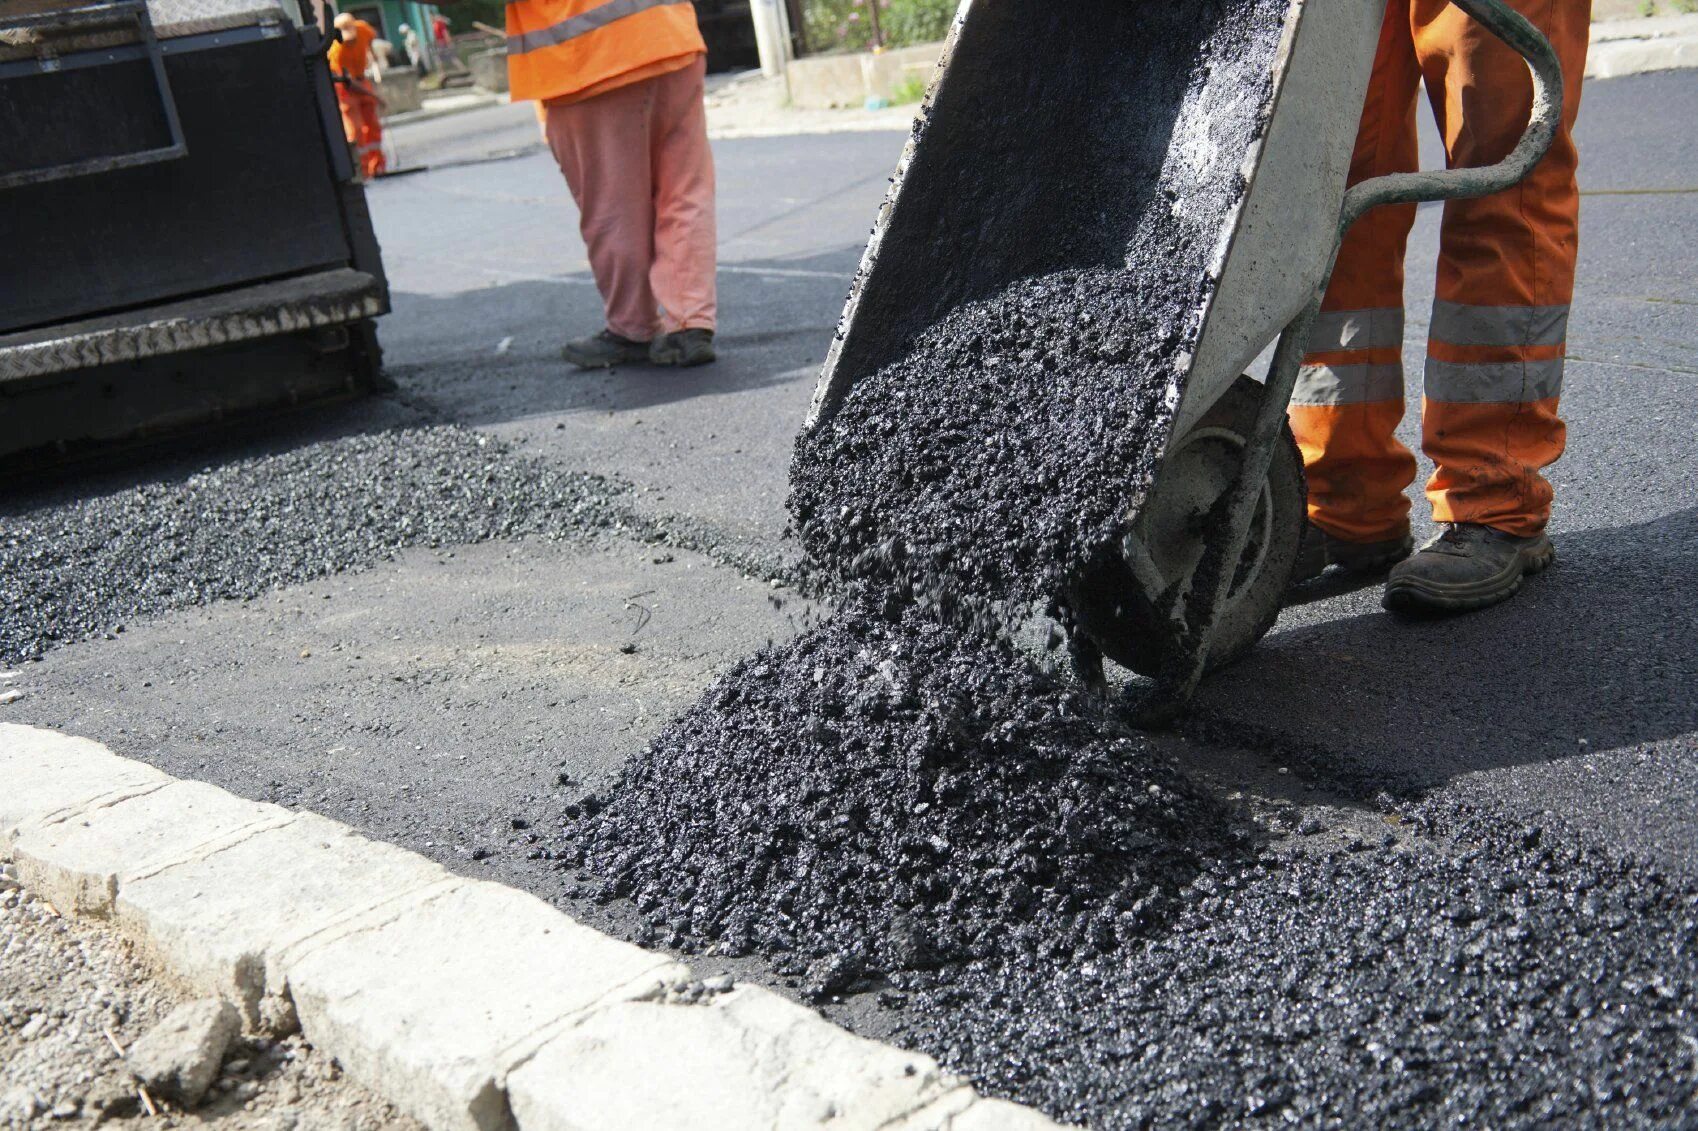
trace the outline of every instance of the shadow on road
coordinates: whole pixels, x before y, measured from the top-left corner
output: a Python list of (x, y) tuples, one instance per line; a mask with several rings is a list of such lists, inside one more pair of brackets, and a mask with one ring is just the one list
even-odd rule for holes
[(1698, 507), (1632, 525), (1556, 535), (1558, 564), (1506, 605), (1453, 619), (1410, 621), (1375, 612), (1277, 632), (1246, 659), (1209, 679), (1197, 701), (1202, 725), (1218, 736), (1251, 735), (1256, 745), (1273, 745), (1346, 779), (1411, 790), (1426, 789), (1471, 771), (1569, 758), (1698, 732), (1698, 588)]
[[(392, 353), (390, 372), (404, 393), (456, 422), (489, 425), (580, 412), (619, 412), (812, 380), (836, 330), (835, 321), (861, 249), (845, 248), (798, 259), (741, 261), (722, 265), (720, 277), (721, 326), (717, 338), (721, 358), (715, 364), (686, 371), (640, 365), (587, 373), (568, 366), (558, 354), (566, 338), (591, 332), (602, 324), (600, 298), (590, 280), (520, 282), (444, 296), (396, 293), (391, 336), (403, 344)], [(788, 448), (772, 452), (774, 460), (788, 460)]]

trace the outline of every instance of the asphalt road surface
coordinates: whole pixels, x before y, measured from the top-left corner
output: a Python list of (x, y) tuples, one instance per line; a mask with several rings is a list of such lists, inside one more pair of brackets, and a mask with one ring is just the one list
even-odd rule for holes
[[(246, 588), (168, 552), (146, 600), (118, 561), (77, 590), (85, 620), (3, 686), (25, 692), (0, 717), (90, 735), (126, 754), (257, 797), (310, 807), (458, 867), (564, 900), (574, 883), (548, 859), (533, 831), (586, 793), (610, 787), (622, 765), (733, 660), (795, 631), (809, 611), (786, 590), (785, 481), (790, 447), (903, 135), (868, 132), (719, 142), (722, 361), (706, 370), (570, 374), (557, 357), (561, 340), (599, 327), (599, 306), (562, 181), (546, 154), (519, 146), (519, 107), (418, 124), (417, 153), (465, 162), (374, 184), (369, 194), (396, 302), (380, 329), (396, 395), (279, 421), (271, 432), (0, 502), (0, 527), (72, 531), (108, 547), (172, 545), (173, 522), (225, 524), (258, 561), (317, 522), (323, 545)], [(1592, 83), (1581, 114), (1582, 248), (1565, 395), (1569, 453), (1555, 468), (1557, 565), (1510, 604), (1459, 620), (1408, 624), (1380, 613), (1377, 588), (1310, 587), (1251, 658), (1209, 679), (1184, 730), (1161, 739), (1212, 790), (1246, 795), (1284, 831), (1353, 841), (1417, 812), (1468, 815), (1478, 827), (1525, 830), (1624, 862), (1628, 884), (1664, 875), (1687, 907), (1698, 884), (1698, 477), (1698, 133), (1698, 71)], [(994, 1045), (854, 999), (829, 1012), (872, 1033), (899, 1033), (1052, 1110), (1100, 1115), (1104, 1108), (986, 1066)], [(1410, 403), (1416, 403), (1439, 212), (1424, 208), (1413, 233), (1408, 274)], [(349, 488), (347, 466), (362, 467), (359, 491), (393, 491), (420, 526), (376, 542), (329, 503)], [(388, 486), (367, 465), (371, 443), (403, 443), (415, 428), (457, 453), (448, 480), (397, 470)], [(562, 497), (548, 475), (583, 471), (610, 478), (620, 514), (550, 525)], [(471, 518), (456, 484), (493, 476), (514, 485), (519, 517), (460, 542)], [(30, 562), (28, 542), (11, 561), (49, 588), (82, 564)], [(1468, 823), (1451, 821), (1444, 849), (1469, 856)], [(581, 913), (621, 930), (621, 909), (581, 906)], [(0, 616), (50, 616), (53, 594)], [(487, 458), (459, 442), (464, 428), (493, 441)], [(243, 499), (256, 499), (276, 522), (237, 515)], [(758, 960), (730, 966), (771, 978)], [(1243, 1110), (1276, 1119), (1282, 1105)]]

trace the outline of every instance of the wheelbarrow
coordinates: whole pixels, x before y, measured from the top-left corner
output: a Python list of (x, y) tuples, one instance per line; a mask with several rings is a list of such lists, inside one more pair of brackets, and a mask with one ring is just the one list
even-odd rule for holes
[[(1285, 415), (1344, 231), (1374, 206), (1488, 195), (1518, 183), (1545, 154), (1561, 116), (1562, 76), (1555, 52), (1534, 27), (1499, 0), (1451, 0), (1525, 59), (1533, 76), (1533, 112), (1517, 147), (1494, 167), (1387, 175), (1346, 188), (1349, 163), (1385, 6), (1384, 0), (1177, 0), (1160, 4), (1115, 0), (962, 0), (923, 108), (864, 254), (805, 427), (820, 428), (860, 379), (904, 355), (918, 334), (959, 304), (994, 295), (1021, 278), (1073, 267), (1138, 264), (1135, 243), (1154, 209), (1190, 215), (1183, 254), (1195, 257), (1198, 286), (1175, 292), (1171, 317), (1183, 340), (1157, 428), (1162, 458), (1150, 483), (1129, 484), (1120, 552), (1055, 595), (1076, 670), (1089, 685), (1106, 688), (1104, 657), (1147, 677), (1136, 708), (1148, 723), (1166, 721), (1184, 709), (1204, 672), (1240, 657), (1273, 627), (1306, 529), (1303, 467)], [(1159, 183), (1163, 190), (1103, 207), (1101, 189), (1119, 179), (1129, 187)], [(1244, 374), (1277, 338), (1264, 381)], [(1136, 116), (1133, 128), (1104, 129), (1116, 114)], [(1225, 207), (1189, 209), (1191, 193)], [(1104, 76), (1137, 75), (1130, 88)]]

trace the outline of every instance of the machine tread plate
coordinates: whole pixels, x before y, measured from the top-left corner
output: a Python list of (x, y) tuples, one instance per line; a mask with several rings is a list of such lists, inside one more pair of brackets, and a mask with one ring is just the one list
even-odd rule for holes
[(240, 342), (274, 335), (349, 323), (385, 313), (389, 307), (383, 283), (371, 274), (345, 267), (222, 291), (201, 297), (150, 306), (142, 309), (0, 335), (0, 384), (63, 372)]

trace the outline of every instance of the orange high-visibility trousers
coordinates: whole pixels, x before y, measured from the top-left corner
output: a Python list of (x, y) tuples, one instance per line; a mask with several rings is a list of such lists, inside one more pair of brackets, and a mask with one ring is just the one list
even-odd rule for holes
[[(1553, 42), (1565, 76), (1564, 120), (1548, 155), (1521, 185), (1490, 197), (1446, 203), (1424, 382), (1422, 445), (1436, 469), (1426, 488), (1437, 521), (1479, 523), (1522, 537), (1544, 531), (1553, 491), (1540, 472), (1562, 454), (1566, 432), (1558, 411), (1577, 250), (1576, 152), (1571, 132), (1579, 104), (1590, 23), (1591, 0), (1509, 0)], [(1415, 479), (1416, 459), (1393, 435), (1403, 416), (1403, 260), (1416, 206), (1385, 206), (1367, 214), (1347, 234), (1312, 336), (1289, 414), (1308, 472), (1310, 521), (1334, 537), (1362, 543), (1401, 536), (1409, 522), (1405, 488)], [(1423, 78), (1451, 168), (1494, 164), (1514, 147), (1530, 115), (1532, 84), (1523, 60), (1446, 0), (1389, 0), (1351, 164), (1349, 182), (1417, 168), (1416, 95)]]
[(604, 300), (607, 329), (633, 341), (647, 341), (658, 334), (693, 328), (713, 330), (717, 322), (715, 173), (704, 108), (705, 55), (697, 55), (686, 67), (582, 100), (553, 100), (543, 105), (544, 134), (580, 210), (580, 226), (593, 274)]
[(370, 179), (386, 172), (386, 161), (382, 146), (382, 131), (379, 99), (367, 86), (338, 82), (335, 87), (346, 138), (353, 151), (362, 176)]

